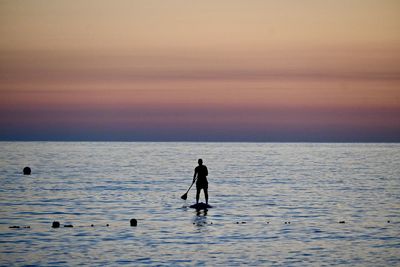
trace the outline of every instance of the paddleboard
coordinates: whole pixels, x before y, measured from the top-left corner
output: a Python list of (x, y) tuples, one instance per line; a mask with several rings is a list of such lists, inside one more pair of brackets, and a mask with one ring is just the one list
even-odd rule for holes
[(200, 203), (194, 204), (190, 206), (190, 208), (199, 209), (197, 210), (204, 209), (212, 208), (212, 206), (202, 202)]

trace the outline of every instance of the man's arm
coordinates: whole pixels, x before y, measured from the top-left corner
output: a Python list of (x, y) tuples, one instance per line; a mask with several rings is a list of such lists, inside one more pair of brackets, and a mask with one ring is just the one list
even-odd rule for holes
[(194, 172), (193, 181), (192, 183), (194, 183), (196, 178), (197, 172), (197, 167)]

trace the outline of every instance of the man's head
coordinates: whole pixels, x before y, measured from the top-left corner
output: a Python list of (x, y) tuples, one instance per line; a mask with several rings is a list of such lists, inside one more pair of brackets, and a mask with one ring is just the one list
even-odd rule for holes
[(202, 159), (198, 159), (198, 164), (201, 165), (203, 164), (203, 160)]

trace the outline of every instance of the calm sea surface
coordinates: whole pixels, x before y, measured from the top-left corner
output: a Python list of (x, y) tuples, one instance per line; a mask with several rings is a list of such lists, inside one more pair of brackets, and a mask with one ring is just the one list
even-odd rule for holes
[[(226, 266), (245, 265), (284, 266), (334, 265), (365, 266), (400, 266), (400, 144), (214, 143), (167, 143), (35, 142), (0, 142), (0, 266), (17, 265), (57, 266), (100, 265), (161, 265), (180, 266), (189, 265)], [(187, 201), (180, 199), (190, 185), (198, 158), (202, 158), (209, 171), (209, 184), (210, 204), (216, 206), (205, 213), (188, 208), (195, 200), (195, 190), (190, 190)], [(31, 167), (32, 175), (24, 176), (21, 171), (26, 165)], [(138, 227), (129, 227), (130, 218), (138, 219)], [(57, 230), (50, 227), (55, 219), (62, 224)], [(72, 224), (74, 228), (64, 228), (63, 224)], [(15, 230), (9, 226), (21, 226)]]

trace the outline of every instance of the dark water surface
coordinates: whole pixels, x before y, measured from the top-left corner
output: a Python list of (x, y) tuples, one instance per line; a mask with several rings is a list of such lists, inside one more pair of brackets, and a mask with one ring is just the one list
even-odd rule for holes
[[(161, 265), (180, 266), (189, 265), (226, 266), (243, 265), (284, 266), (327, 265), (374, 266), (400, 266), (400, 144), (337, 144), (231, 143), (176, 143), (24, 142), (0, 142), (0, 265), (76, 266), (81, 265)], [(210, 204), (215, 207), (199, 214), (187, 207), (194, 202), (195, 190), (191, 191), (186, 202), (179, 198), (190, 185), (194, 169), (200, 156), (209, 170), (209, 184)], [(50, 228), (54, 219), (62, 224), (74, 224), (73, 228)], [(32, 167), (32, 176), (22, 176), (22, 170), (26, 166)], [(138, 219), (138, 227), (129, 227), (130, 218)], [(8, 228), (14, 225), (22, 227), (18, 229)]]

